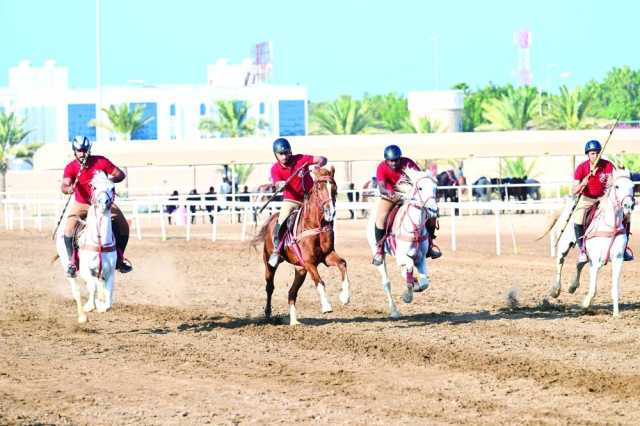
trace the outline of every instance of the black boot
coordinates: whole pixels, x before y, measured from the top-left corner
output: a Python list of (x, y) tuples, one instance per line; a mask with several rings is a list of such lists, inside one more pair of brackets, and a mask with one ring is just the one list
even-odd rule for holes
[(381, 229), (376, 226), (375, 229), (375, 234), (376, 244), (377, 248), (372, 260), (372, 264), (376, 266), (382, 265), (384, 261), (384, 244), (385, 230)]
[(634, 260), (634, 256), (632, 252), (628, 247), (630, 236), (630, 223), (625, 223), (625, 230), (627, 238), (627, 244), (624, 251), (623, 258), (624, 261), (632, 261)]
[(273, 229), (273, 240), (272, 238), (273, 246), (273, 251), (268, 261), (269, 265), (275, 268), (278, 264), (280, 260), (279, 248), (280, 240), (280, 233), (281, 225), (276, 222)]
[(118, 254), (117, 257), (116, 269), (122, 273), (127, 273), (132, 271), (132, 266), (126, 262), (125, 263), (124, 257), (124, 253), (129, 239), (129, 235), (116, 235), (115, 240), (116, 238), (116, 249)]
[(580, 224), (574, 224), (574, 229), (576, 237), (576, 246), (578, 247), (579, 251), (578, 263), (584, 263), (588, 262), (584, 247), (584, 225)]
[(69, 237), (65, 235), (64, 238), (64, 242), (68, 257), (69, 261), (67, 271), (67, 276), (71, 278), (75, 278), (77, 270), (77, 267), (75, 263), (74, 254), (74, 246), (73, 237)]
[(438, 247), (433, 244), (433, 241), (436, 237), (435, 233), (436, 227), (435, 221), (427, 221), (427, 230), (430, 236), (431, 242), (429, 251), (428, 256), (433, 259), (437, 259), (441, 257), (442, 253)]

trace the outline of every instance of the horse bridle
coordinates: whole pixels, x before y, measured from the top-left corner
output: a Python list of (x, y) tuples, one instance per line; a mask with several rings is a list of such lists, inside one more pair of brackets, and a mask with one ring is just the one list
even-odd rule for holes
[[(317, 202), (318, 206), (322, 209), (324, 209), (324, 207), (327, 203), (331, 203), (333, 206), (333, 199), (331, 191), (328, 186), (327, 189), (326, 194), (322, 194), (318, 190), (318, 195), (319, 200)], [(314, 187), (320, 183), (328, 183), (335, 187), (336, 183), (332, 176), (318, 176), (314, 182)]]
[[(418, 183), (422, 180), (429, 179), (437, 185), (437, 183), (432, 177), (428, 176), (423, 176), (417, 180), (413, 186), (411, 196), (409, 202), (409, 204), (421, 209), (426, 208), (427, 202), (431, 200), (436, 198), (433, 194), (425, 199), (423, 199), (421, 194), (418, 190)], [(432, 209), (427, 207), (427, 210), (432, 213), (437, 215), (437, 210)], [(417, 195), (417, 200), (415, 199)]]

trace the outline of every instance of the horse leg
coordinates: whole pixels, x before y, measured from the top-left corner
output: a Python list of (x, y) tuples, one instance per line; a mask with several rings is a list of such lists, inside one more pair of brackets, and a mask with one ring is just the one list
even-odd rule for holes
[(391, 294), (391, 285), (386, 266), (386, 257), (381, 265), (377, 266), (377, 268), (381, 276), (382, 285), (385, 293), (387, 297), (387, 301), (390, 314), (390, 317), (394, 319), (400, 318), (401, 315), (395, 303)]
[(578, 263), (576, 266), (576, 273), (573, 281), (571, 285), (568, 289), (568, 292), (572, 294), (577, 290), (580, 284), (580, 279), (582, 271), (586, 263)]
[(612, 259), (612, 284), (611, 293), (612, 299), (613, 317), (620, 317), (619, 306), (620, 279), (623, 261), (622, 257), (624, 252), (624, 248), (620, 255), (621, 257)]
[[(414, 280), (413, 290), (417, 292), (421, 292), (428, 289), (430, 283), (427, 272), (427, 262), (425, 256), (420, 256), (421, 258), (419, 262), (418, 262), (416, 266), (418, 270), (418, 278), (416, 283)], [(425, 250), (423, 253), (427, 253), (429, 248), (428, 244), (424, 244)]]
[(264, 309), (265, 317), (268, 321), (271, 317), (272, 313), (272, 297), (274, 290), (274, 278), (276, 269), (268, 264), (269, 255), (266, 250), (263, 253), (263, 260), (265, 267), (265, 282), (266, 300), (266, 304)]
[(295, 305), (297, 298), (298, 292), (305, 279), (307, 274), (307, 270), (303, 269), (296, 268), (295, 273), (294, 280), (290, 288), (288, 296), (288, 300), (290, 312), (290, 326), (300, 325), (300, 323), (297, 318), (297, 313)]
[(410, 265), (406, 265), (402, 266), (401, 270), (403, 271), (405, 278), (406, 286), (405, 291), (402, 296), (402, 301), (408, 304), (412, 302), (413, 298), (414, 275), (413, 266), (412, 262)]
[(558, 254), (556, 258), (556, 272), (555, 281), (549, 292), (549, 296), (556, 298), (558, 297), (561, 291), (561, 282), (562, 270), (564, 263), (566, 257), (573, 244), (569, 243), (562, 248), (559, 243)]
[(597, 262), (594, 258), (590, 258), (590, 281), (589, 290), (583, 301), (582, 305), (584, 309), (588, 309), (596, 295), (597, 291), (597, 275), (600, 268), (602, 266), (599, 260)]
[(339, 299), (343, 305), (349, 304), (351, 296), (350, 285), (347, 272), (347, 264), (345, 260), (338, 256), (336, 252), (332, 251), (325, 259), (328, 266), (334, 266), (338, 267), (341, 273), (342, 281), (342, 289), (339, 295)]
[(72, 294), (76, 303), (77, 312), (78, 318), (78, 323), (87, 323), (87, 317), (82, 307), (81, 296), (80, 288), (78, 283), (75, 278), (67, 278), (70, 284)]
[(321, 313), (327, 313), (332, 312), (332, 307), (326, 295), (325, 285), (320, 276), (316, 265), (309, 263), (305, 265), (311, 275), (316, 287), (316, 289), (320, 298), (321, 306)]

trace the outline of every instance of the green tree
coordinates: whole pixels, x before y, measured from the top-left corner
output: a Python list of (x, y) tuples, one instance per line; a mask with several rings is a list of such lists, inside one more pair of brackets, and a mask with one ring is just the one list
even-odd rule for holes
[(353, 99), (349, 96), (340, 96), (334, 102), (317, 105), (313, 110), (311, 118), (313, 128), (312, 133), (321, 134), (333, 134), (337, 135), (356, 134), (364, 133), (370, 130), (373, 123), (366, 104), (361, 101)]
[(529, 128), (532, 124), (532, 120), (536, 115), (539, 100), (537, 91), (533, 88), (525, 86), (509, 90), (507, 94), (499, 98), (490, 99), (483, 103), (483, 118), (489, 123), (478, 126), (476, 130), (524, 130)]
[(102, 127), (114, 133), (122, 140), (130, 140), (132, 135), (153, 120), (153, 117), (143, 117), (144, 113), (144, 106), (140, 104), (135, 105), (134, 109), (130, 109), (128, 104), (124, 103), (119, 105), (112, 105), (107, 108), (102, 109), (107, 115), (108, 122), (101, 122), (97, 120), (91, 120), (89, 125), (93, 127)]
[(436, 120), (431, 120), (426, 117), (419, 117), (416, 126), (411, 122), (410, 133), (418, 133), (422, 134), (427, 133), (440, 133), (446, 130), (444, 126), (440, 122)]
[(240, 185), (244, 185), (250, 175), (254, 171), (255, 166), (251, 164), (234, 164), (232, 167), (232, 171), (235, 177), (236, 182)]
[(21, 159), (29, 165), (33, 166), (33, 157), (36, 151), (43, 146), (43, 143), (31, 143), (27, 144), (22, 144), (16, 147), (15, 154), (15, 158)]
[(583, 88), (577, 87), (571, 92), (564, 84), (560, 89), (558, 96), (550, 96), (548, 110), (536, 120), (539, 128), (548, 129), (585, 129), (594, 127), (598, 124), (598, 120), (593, 117), (591, 111), (591, 105), (593, 98), (593, 90), (589, 88)]
[(632, 70), (629, 66), (624, 66), (620, 68), (614, 68), (610, 71), (602, 82), (590, 81), (587, 86), (594, 93), (593, 108), (594, 114), (598, 117), (613, 119), (620, 115), (621, 121), (629, 121), (640, 120), (640, 71), (636, 70)]
[(462, 117), (462, 130), (467, 132), (473, 131), (481, 125), (490, 123), (483, 117), (483, 106), (489, 99), (496, 99), (507, 95), (509, 91), (514, 89), (511, 85), (501, 86), (497, 86), (490, 83), (483, 88), (473, 91), (469, 87), (466, 83), (462, 82), (454, 85), (452, 89), (462, 90), (464, 94), (464, 107)]
[(613, 162), (618, 168), (622, 168), (630, 170), (632, 172), (640, 172), (640, 154), (619, 154), (617, 155), (608, 155), (609, 160)]
[(6, 173), (11, 159), (15, 157), (20, 148), (18, 146), (28, 135), (32, 131), (23, 129), (25, 119), (17, 117), (13, 112), (7, 114), (4, 112), (0, 112), (0, 196), (3, 197), (6, 190)]
[(502, 175), (505, 176), (522, 178), (527, 177), (531, 177), (536, 165), (536, 160), (532, 160), (527, 166), (527, 163), (523, 157), (516, 157), (514, 158), (505, 158), (501, 159), (502, 163)]
[(414, 133), (416, 132), (410, 118), (408, 107), (407, 99), (400, 95), (393, 93), (385, 95), (366, 96), (364, 102), (370, 114), (372, 121), (372, 126), (392, 133)]
[(198, 126), (199, 130), (211, 137), (233, 137), (231, 138), (250, 136), (255, 134), (257, 128), (265, 128), (266, 123), (262, 121), (258, 124), (255, 118), (248, 118), (249, 104), (244, 101), (218, 101), (213, 104), (218, 112), (218, 120), (207, 116), (201, 119)]

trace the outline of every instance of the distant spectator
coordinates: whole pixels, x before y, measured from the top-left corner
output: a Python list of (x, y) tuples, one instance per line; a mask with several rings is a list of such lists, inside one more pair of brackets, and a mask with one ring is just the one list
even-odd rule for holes
[(214, 218), (212, 211), (213, 211), (216, 199), (217, 199), (215, 190), (213, 186), (211, 186), (208, 191), (205, 195), (205, 199), (206, 203), (205, 207), (209, 217), (210, 223), (213, 224)]
[[(171, 226), (172, 222), (172, 214), (176, 211), (177, 207), (177, 203), (175, 204), (167, 204), (165, 207), (165, 211), (168, 215), (168, 222)], [(176, 203), (179, 199), (179, 194), (177, 190), (174, 190), (168, 200), (171, 201), (169, 202), (176, 201)]]
[[(240, 192), (236, 199), (237, 199), (237, 201), (242, 203), (245, 202), (249, 202), (251, 201), (248, 189), (248, 186), (245, 185), (242, 192)], [(242, 221), (241, 220), (241, 216), (242, 215), (238, 214), (238, 222)]]
[[(348, 188), (347, 197), (349, 202), (354, 202), (354, 200), (359, 203), (360, 199), (360, 196), (359, 191), (355, 191), (355, 187), (354, 183), (349, 183)], [(355, 211), (352, 209), (349, 210), (350, 214), (350, 219), (353, 219), (355, 215)]]
[[(201, 199), (196, 189), (190, 190), (189, 197), (185, 200), (190, 201), (200, 201)], [(196, 218), (195, 214), (197, 209), (197, 205), (189, 205), (190, 214), (191, 218), (191, 223), (194, 224)]]
[(230, 203), (231, 199), (232, 188), (230, 180), (226, 177), (224, 177), (220, 188), (220, 199)]

